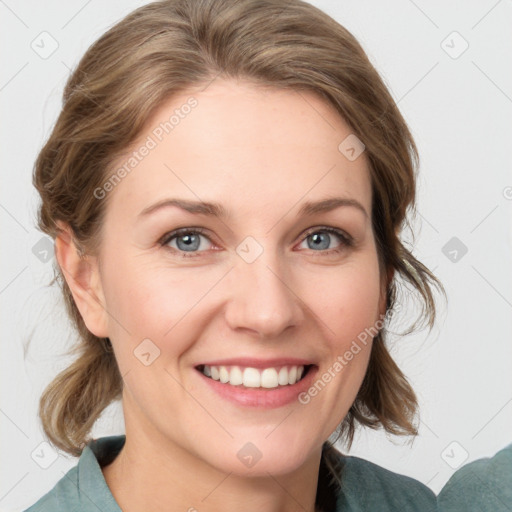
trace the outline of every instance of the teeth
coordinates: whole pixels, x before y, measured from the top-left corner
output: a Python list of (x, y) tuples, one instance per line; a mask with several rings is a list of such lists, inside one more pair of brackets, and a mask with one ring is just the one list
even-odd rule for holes
[(275, 388), (281, 385), (292, 385), (301, 379), (304, 371), (304, 366), (293, 366), (277, 368), (266, 368), (262, 370), (250, 367), (242, 368), (238, 366), (214, 366), (204, 365), (203, 370), (204, 375), (218, 381), (235, 386), (243, 385), (244, 387), (255, 388)]
[(278, 374), (275, 368), (268, 368), (263, 370), (261, 374), (261, 387), (269, 388), (273, 388), (278, 386)]
[(288, 377), (289, 373), (287, 368), (285, 367), (284, 367), (280, 369), (278, 376), (278, 381), (279, 385), (285, 385), (289, 384), (289, 379)]
[(222, 383), (226, 383), (230, 380), (230, 376), (228, 371), (225, 366), (221, 366), (219, 369), (219, 375), (221, 384)]
[(243, 384), (243, 375), (241, 369), (236, 366), (230, 369), (232, 370), (229, 373), (230, 377), (228, 382), (232, 385), (239, 385)]
[(296, 382), (297, 380), (297, 368), (295, 365), (293, 368), (292, 366), (288, 372), (288, 384), (292, 384)]
[(253, 368), (245, 368), (243, 374), (243, 385), (246, 387), (260, 387), (261, 381), (261, 374), (257, 369)]

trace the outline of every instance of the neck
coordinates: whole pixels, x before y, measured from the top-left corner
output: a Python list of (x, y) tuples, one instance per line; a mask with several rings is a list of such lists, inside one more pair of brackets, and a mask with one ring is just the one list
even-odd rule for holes
[(120, 453), (111, 464), (102, 468), (105, 479), (113, 495), (123, 512), (131, 512), (181, 510), (190, 512), (237, 511), (254, 512), (264, 510), (268, 512), (315, 512), (315, 504), (321, 455), (321, 449), (307, 458), (305, 464), (287, 475), (252, 477), (223, 472), (166, 439), (162, 439), (156, 431), (147, 436), (139, 431), (133, 433), (126, 422), (126, 441)]

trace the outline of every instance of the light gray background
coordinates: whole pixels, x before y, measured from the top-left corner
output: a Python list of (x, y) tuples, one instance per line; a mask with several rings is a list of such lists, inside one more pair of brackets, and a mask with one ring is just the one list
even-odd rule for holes
[[(421, 431), (412, 445), (378, 432), (360, 431), (351, 452), (394, 471), (415, 477), (438, 492), (457, 467), (483, 456), (491, 456), (512, 441), (512, 228), (512, 177), (511, 166), (512, 126), (512, 39), (512, 3), (506, 0), (448, 2), (396, 0), (386, 2), (317, 0), (311, 1), (350, 30), (357, 37), (386, 82), (413, 132), (421, 155), (415, 253), (444, 282), (448, 295), (448, 307), (441, 306), (438, 324), (429, 336), (427, 331), (392, 342), (394, 355), (414, 385), (421, 402)], [(37, 197), (30, 180), (34, 161), (58, 114), (65, 80), (84, 52), (107, 28), (145, 1), (0, 1), (2, 63), (0, 79), (2, 186), (0, 190), (0, 218), (2, 238), (0, 289), (2, 335), (0, 441), (1, 456), (0, 511), (23, 510), (48, 491), (78, 460), (39, 445), (44, 441), (37, 414), (38, 397), (51, 378), (70, 361), (61, 355), (73, 340), (57, 290), (46, 286), (52, 275), (52, 260), (45, 262), (42, 235), (34, 228)], [(92, 432), (95, 437), (124, 432), (120, 405), (109, 407)], [(453, 261), (441, 250), (453, 236), (467, 247), (467, 253)], [(32, 49), (31, 44), (52, 48), (44, 30), (59, 44), (55, 52), (44, 60)], [(32, 342), (24, 355), (24, 343), (32, 335)], [(465, 41), (470, 45), (459, 57)]]

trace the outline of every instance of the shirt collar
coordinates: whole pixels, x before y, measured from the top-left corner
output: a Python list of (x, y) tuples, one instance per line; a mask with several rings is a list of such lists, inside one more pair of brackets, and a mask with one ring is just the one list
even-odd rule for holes
[(83, 450), (78, 463), (78, 485), (80, 509), (84, 511), (122, 512), (111, 492), (104, 478), (101, 467), (106, 465), (113, 461), (125, 443), (126, 435), (120, 435), (116, 436), (109, 436), (89, 441)]

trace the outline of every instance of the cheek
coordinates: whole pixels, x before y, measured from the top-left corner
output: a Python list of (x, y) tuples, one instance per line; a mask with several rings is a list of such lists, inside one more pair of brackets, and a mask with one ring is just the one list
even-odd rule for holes
[(375, 325), (379, 318), (379, 306), (380, 292), (379, 271), (376, 257), (369, 256), (353, 262), (355, 263), (342, 266), (322, 278), (317, 277), (314, 281), (314, 285), (308, 294), (308, 301), (324, 322), (327, 334), (332, 344), (343, 346), (348, 339), (352, 339), (367, 328)]
[(157, 264), (142, 262), (135, 257), (130, 259), (118, 259), (105, 270), (105, 296), (109, 314), (109, 331), (114, 339), (123, 340), (123, 346), (129, 338), (132, 345), (136, 345), (146, 338), (153, 340), (163, 351), (178, 353), (185, 347), (180, 346), (180, 340), (186, 340), (179, 332), (188, 325), (195, 312), (201, 310), (201, 301), (222, 275), (222, 272), (202, 271), (197, 268), (171, 268), (161, 263)]

